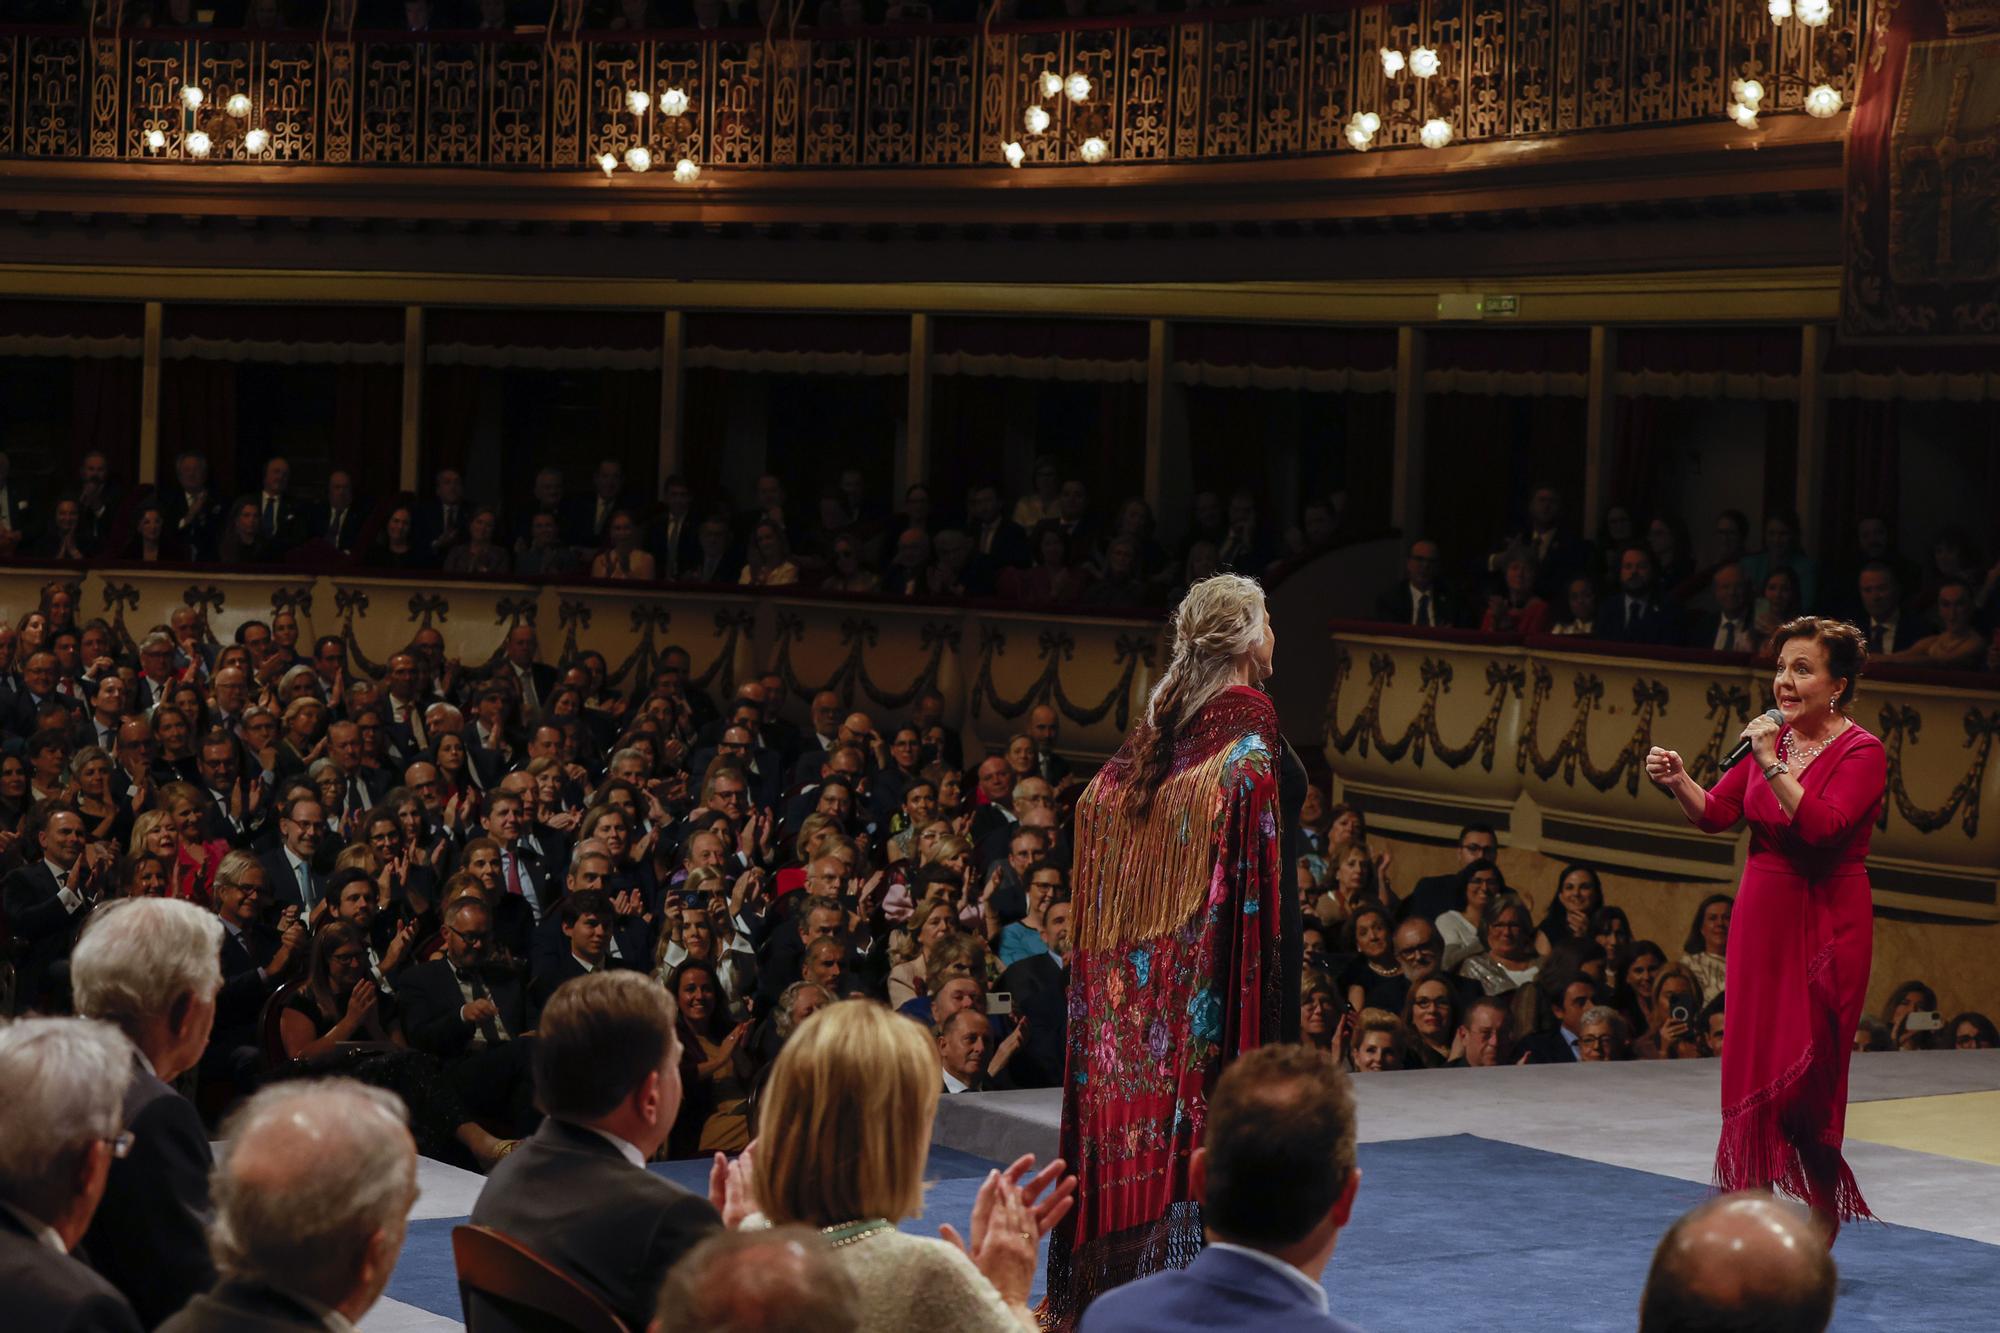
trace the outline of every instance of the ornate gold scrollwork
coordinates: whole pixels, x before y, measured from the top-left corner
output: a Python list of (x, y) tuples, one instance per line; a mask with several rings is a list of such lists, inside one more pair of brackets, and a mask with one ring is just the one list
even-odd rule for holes
[(641, 637), (632, 651), (616, 669), (607, 671), (605, 682), (606, 687), (619, 687), (630, 675), (636, 684), (649, 683), (661, 649), (655, 638), (665, 633), (672, 621), (672, 612), (669, 607), (656, 603), (643, 603), (630, 608), (630, 628)]
[(136, 612), (140, 601), (140, 595), (137, 587), (129, 583), (123, 584), (106, 579), (103, 589), (104, 607), (112, 616), (111, 630), (114, 641), (127, 653), (136, 653), (137, 645), (125, 624), (125, 613), (128, 609)]
[(980, 636), (980, 666), (970, 693), (971, 713), (976, 718), (987, 705), (1004, 720), (1022, 716), (1037, 704), (1052, 703), (1064, 717), (1079, 725), (1092, 725), (1110, 714), (1117, 729), (1123, 732), (1131, 716), (1131, 687), (1141, 664), (1151, 668), (1155, 659), (1154, 641), (1142, 634), (1119, 634), (1114, 643), (1114, 664), (1122, 668), (1118, 680), (1097, 704), (1083, 708), (1068, 697), (1061, 680), (1061, 665), (1074, 656), (1075, 642), (1065, 630), (1043, 631), (1038, 641), (1042, 671), (1025, 692), (1011, 700), (1000, 697), (993, 683), (993, 660), (1006, 652), (1006, 635), (999, 630), (984, 626)]
[(434, 627), (433, 622), (449, 623), (449, 604), (442, 595), (413, 594), (409, 601), (408, 606), (411, 617), (420, 621), (419, 629), (429, 629)]
[(1702, 753), (1694, 757), (1687, 765), (1689, 776), (1706, 787), (1719, 775), (1721, 758), (1731, 738), (1739, 732), (1748, 719), (1750, 696), (1745, 686), (1714, 683), (1706, 691), (1707, 716), (1715, 722), (1710, 738)]
[(279, 587), (273, 590), (271, 600), (272, 615), (287, 611), (311, 616), (314, 597), (311, 584), (294, 587)]
[[(1905, 741), (1915, 745), (1921, 726), (1921, 715), (1912, 707), (1886, 704), (1879, 715), (1887, 757), (1887, 789), (1896, 809), (1907, 822), (1925, 834), (1943, 829), (1957, 814), (1963, 832), (1969, 839), (1976, 835), (1979, 819), (1979, 796), (1995, 736), (2000, 734), (2000, 708), (1989, 713), (1972, 706), (1964, 715), (1965, 747), (1974, 750), (1971, 766), (1949, 793), (1944, 804), (1935, 808), (1920, 807), (1909, 797), (1901, 758)], [(1885, 802), (1877, 826), (1887, 827), (1889, 802)]]
[(957, 649), (961, 641), (960, 627), (948, 621), (926, 621), (920, 628), (920, 643), (928, 657), (910, 681), (900, 689), (886, 689), (873, 679), (865, 659), (866, 650), (878, 643), (879, 631), (874, 622), (854, 616), (841, 621), (841, 642), (847, 653), (824, 681), (814, 686), (798, 678), (791, 662), (791, 646), (804, 638), (804, 620), (795, 612), (780, 612), (775, 621), (779, 649), (771, 670), (781, 676), (787, 693), (806, 701), (821, 692), (832, 691), (840, 697), (843, 709), (853, 706), (857, 686), (863, 697), (880, 708), (895, 710), (908, 707), (926, 690), (935, 686), (947, 651)]
[(1494, 763), (1499, 721), (1510, 691), (1518, 698), (1524, 681), (1520, 666), (1495, 660), (1487, 663), (1485, 674), (1489, 703), (1488, 712), (1464, 743), (1456, 746), (1445, 741), (1438, 730), (1436, 714), (1439, 694), (1449, 691), (1455, 670), (1449, 661), (1427, 657), (1421, 661), (1422, 698), (1416, 713), (1399, 737), (1389, 738), (1381, 727), (1382, 697), (1395, 672), (1395, 662), (1386, 654), (1371, 654), (1370, 697), (1350, 725), (1342, 729), (1336, 720), (1341, 686), (1351, 670), (1351, 656), (1344, 650), (1338, 654), (1326, 712), (1326, 731), (1336, 749), (1343, 754), (1357, 748), (1364, 757), (1372, 745), (1388, 763), (1400, 762), (1406, 752), (1415, 766), (1422, 766), (1428, 748), (1450, 769), (1459, 768), (1477, 756), (1483, 769), (1490, 772)]
[(714, 617), (716, 636), (722, 641), (716, 655), (705, 670), (688, 682), (689, 689), (713, 689), (716, 694), (726, 697), (732, 694), (736, 686), (735, 673), (735, 655), (740, 638), (754, 625), (754, 615), (746, 609), (725, 607), (717, 610)]
[(1516, 756), (1517, 771), (1531, 767), (1538, 778), (1547, 782), (1560, 772), (1563, 782), (1573, 786), (1578, 773), (1597, 791), (1606, 792), (1623, 780), (1628, 794), (1636, 795), (1645, 754), (1650, 747), (1653, 718), (1665, 714), (1669, 693), (1662, 681), (1639, 679), (1633, 685), (1635, 720), (1632, 734), (1608, 767), (1599, 768), (1588, 753), (1588, 720), (1603, 700), (1604, 681), (1594, 674), (1579, 672), (1575, 680), (1576, 709), (1571, 724), (1553, 753), (1545, 756), (1539, 746), (1538, 723), (1541, 706), (1553, 689), (1553, 677), (1546, 666), (1533, 664), (1534, 685)]
[(343, 641), (346, 663), (358, 668), (368, 676), (380, 679), (385, 673), (385, 667), (369, 660), (361, 648), (354, 627), (355, 620), (366, 616), (370, 600), (368, 593), (364, 588), (335, 584), (335, 612), (343, 618), (341, 637)]

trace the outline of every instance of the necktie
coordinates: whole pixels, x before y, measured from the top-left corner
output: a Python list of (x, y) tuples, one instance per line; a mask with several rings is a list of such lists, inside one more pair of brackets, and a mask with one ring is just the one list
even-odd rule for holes
[(343, 517), (345, 511), (334, 511), (330, 518), (327, 539), (337, 544)]
[(358, 778), (350, 777), (347, 801), (347, 813), (365, 809), (367, 804), (365, 795)]
[[(490, 1016), (481, 1019), (477, 1026), (488, 1045), (495, 1045), (507, 1039), (497, 1017)], [(490, 999), (490, 994), (481, 976), (476, 970), (467, 975), (468, 986), (476, 1000)]]
[(1734, 621), (1725, 622), (1725, 630), (1724, 641), (1722, 645), (1722, 651), (1732, 651), (1735, 645), (1737, 629)]
[(1431, 600), (1428, 594), (1421, 594), (1417, 603), (1414, 623), (1420, 625), (1429, 625), (1433, 623), (1431, 612)]
[(1639, 617), (1639, 604), (1635, 599), (1628, 596), (1626, 600), (1626, 608), (1625, 627), (1629, 631), (1635, 628)]
[(261, 527), (264, 536), (274, 535), (277, 518), (277, 502), (276, 498), (267, 494), (264, 500), (264, 504)]
[(299, 880), (302, 909), (301, 920), (310, 920), (315, 901), (311, 871), (309, 865), (303, 862), (296, 863), (295, 872)]
[(609, 502), (601, 498), (597, 502), (593, 527), (593, 532), (602, 535), (608, 513)]
[(443, 516), (443, 526), (447, 532), (455, 531), (457, 527), (456, 513), (457, 505), (445, 505)]
[(534, 713), (539, 711), (539, 700), (535, 688), (532, 667), (523, 667), (518, 670), (524, 711)]
[(509, 892), (516, 896), (525, 897), (521, 876), (519, 870), (519, 859), (517, 854), (511, 851), (506, 854), (506, 881)]
[(426, 747), (427, 743), (418, 709), (412, 704), (402, 704), (404, 718), (411, 731), (414, 744), (420, 749)]
[(1866, 636), (1866, 646), (1869, 652), (1880, 652), (1883, 648), (1886, 632), (1886, 626), (1881, 622), (1872, 620)]

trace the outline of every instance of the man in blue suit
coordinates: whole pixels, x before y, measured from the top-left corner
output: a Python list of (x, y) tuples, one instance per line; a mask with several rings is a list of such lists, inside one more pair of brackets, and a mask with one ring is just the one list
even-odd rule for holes
[(1240, 1329), (1269, 1333), (1357, 1333), (1353, 1326), (1332, 1316), (1320, 1278), (1353, 1207), (1360, 1175), (1355, 1163), (1355, 1108), (1346, 1077), (1332, 1062), (1306, 1045), (1277, 1045), (1250, 1051), (1224, 1072), (1211, 1095), (1203, 1143), (1190, 1160), (1190, 1188), (1202, 1209), (1207, 1246), (1187, 1269), (1164, 1271), (1101, 1295), (1085, 1312), (1080, 1333), (1188, 1333)]

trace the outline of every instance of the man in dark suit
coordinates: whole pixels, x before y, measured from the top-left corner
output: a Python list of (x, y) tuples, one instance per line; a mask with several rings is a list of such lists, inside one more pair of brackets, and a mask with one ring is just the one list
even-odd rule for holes
[(1188, 1268), (1164, 1271), (1101, 1294), (1084, 1312), (1081, 1333), (1209, 1333), (1213, 1330), (1284, 1330), (1288, 1333), (1353, 1333), (1352, 1326), (1332, 1316), (1320, 1277), (1351, 1214), (1360, 1177), (1355, 1165), (1355, 1111), (1347, 1076), (1308, 1046), (1272, 1045), (1248, 1053), (1226, 1068), (1210, 1097), (1202, 1144), (1189, 1161), (1189, 1193), (1201, 1205), (1206, 1247)]
[(13, 935), (27, 947), (20, 971), (19, 1002), (22, 1009), (62, 1008), (67, 989), (67, 960), (77, 934), (102, 889), (110, 885), (110, 848), (100, 843), (86, 852), (83, 821), (75, 811), (40, 803), (29, 817), (28, 839), (39, 842), (40, 858), (9, 873), (0, 894)]
[(580, 551), (594, 552), (603, 547), (611, 515), (622, 510), (630, 513), (635, 507), (634, 501), (624, 493), (624, 478), (622, 466), (617, 460), (607, 458), (600, 461), (593, 474), (591, 495), (570, 497), (564, 501), (562, 509), (564, 540)]
[(1023, 1047), (1009, 1070), (1016, 1087), (1060, 1087), (1066, 1059), (1068, 956), (1070, 949), (1071, 903), (1060, 900), (1044, 909), (1042, 934), (1049, 951), (1030, 955), (1008, 966), (1002, 974), (999, 989), (1011, 995), (1014, 1014), (1022, 1020), (1024, 1031)]
[(1442, 552), (1437, 543), (1427, 538), (1418, 538), (1410, 543), (1406, 553), (1404, 581), (1384, 592), (1375, 602), (1375, 619), (1405, 626), (1449, 627), (1462, 623), (1463, 612), (1454, 594), (1441, 584)]
[(412, 1047), (439, 1057), (467, 1105), (483, 1121), (525, 1128), (533, 1119), (524, 1035), (531, 1029), (528, 996), (518, 971), (489, 961), (493, 915), (484, 902), (467, 896), (454, 903), (444, 919), (445, 957), (407, 969), (396, 985), (405, 1036)]
[[(748, 1207), (718, 1183), (711, 1200), (702, 1199), (649, 1172), (644, 1165), (666, 1141), (681, 1104), (680, 1054), (672, 1006), (661, 987), (640, 972), (606, 971), (579, 977), (554, 994), (543, 1014), (533, 1067), (537, 1098), (547, 1117), (535, 1134), (493, 1169), (469, 1219), (511, 1237), (589, 1288), (633, 1329), (646, 1326), (663, 1276), (684, 1253)], [(505, 1331), (512, 1323), (473, 1296), (472, 1326)]]
[(453, 546), (464, 540), (470, 516), (462, 476), (456, 469), (444, 468), (435, 473), (433, 496), (415, 507), (413, 534), (415, 542), (439, 560)]
[(1758, 648), (1749, 580), (1740, 565), (1732, 563), (1719, 566), (1711, 576), (1710, 588), (1718, 608), (1715, 612), (1695, 617), (1691, 622), (1685, 642), (1686, 646), (1713, 651), (1748, 654)]
[(125, 1297), (75, 1255), (102, 1197), (111, 1165), (120, 1153), (122, 1111), (134, 1064), (131, 1044), (110, 1028), (78, 1019), (26, 1018), (0, 1029), (0, 1141), (8, 1145), (6, 1169), (0, 1169), (0, 1293), (5, 1295), (0, 1322), (10, 1329), (137, 1333), (141, 1327)]
[(973, 486), (968, 498), (967, 530), (976, 552), (995, 569), (1026, 568), (1033, 562), (1027, 531), (1004, 514), (999, 488), (988, 481)]
[(1678, 644), (1682, 641), (1677, 614), (1662, 602), (1657, 591), (1653, 556), (1645, 546), (1631, 545), (1621, 552), (1619, 570), (1620, 592), (1600, 607), (1596, 620), (1596, 633), (1599, 638), (1618, 642), (1649, 645)]
[(300, 919), (312, 928), (315, 910), (326, 895), (326, 876), (313, 865), (328, 826), (325, 809), (317, 798), (300, 795), (288, 802), (279, 818), (280, 845), (262, 856), (269, 902), (273, 908), (298, 907)]
[(1553, 604), (1559, 602), (1570, 578), (1591, 569), (1593, 545), (1563, 521), (1561, 493), (1553, 486), (1538, 487), (1528, 501), (1527, 522), (1522, 529), (1510, 534), (1499, 550), (1488, 556), (1487, 570), (1496, 575), (1504, 571), (1509, 554), (1522, 550), (1534, 558), (1536, 573), (1534, 593)]
[(336, 552), (346, 554), (355, 550), (360, 537), (365, 511), (356, 498), (352, 475), (343, 469), (328, 474), (326, 500), (318, 509), (311, 530), (313, 540)]
[(753, 809), (775, 808), (782, 797), (782, 760), (775, 750), (756, 744), (752, 733), (740, 726), (731, 726), (723, 731), (714, 747), (696, 751), (689, 762), (689, 771), (697, 783), (704, 783), (713, 765), (720, 763), (737, 767), (750, 789), (750, 804)]
[(539, 662), (539, 641), (535, 626), (523, 622), (510, 630), (503, 643), (502, 658), (492, 668), (492, 676), (511, 678), (519, 692), (521, 717), (531, 719), (538, 717), (559, 680), (559, 674), (554, 666)]
[(694, 512), (692, 491), (682, 478), (674, 476), (666, 480), (663, 512), (649, 525), (646, 546), (655, 555), (657, 575), (663, 579), (678, 579), (700, 564), (701, 549), (699, 537), (700, 520)]
[(218, 1235), (226, 1249), (228, 1274), (213, 1291), (199, 1296), (161, 1327), (164, 1333), (316, 1333), (354, 1327), (378, 1299), (387, 1283), (406, 1235), (408, 1214), (417, 1197), (415, 1148), (403, 1107), (392, 1095), (346, 1078), (304, 1083), (281, 1083), (254, 1096), (224, 1127), (224, 1154), (215, 1178)]
[(1531, 1035), (1522, 1045), (1527, 1052), (1529, 1063), (1538, 1064), (1574, 1063), (1580, 1060), (1579, 1041), (1583, 1013), (1598, 1002), (1595, 984), (1589, 978), (1572, 973), (1565, 978), (1557, 974), (1547, 986), (1539, 976), (1536, 983), (1548, 999), (1559, 1024), (1556, 1028)]
[(1447, 873), (1421, 878), (1398, 906), (1396, 915), (1398, 922), (1417, 917), (1433, 922), (1447, 911), (1463, 911), (1465, 903), (1462, 875), (1465, 867), (1477, 862), (1493, 862), (1497, 855), (1498, 843), (1496, 831), (1488, 824), (1470, 823), (1460, 828), (1457, 841), (1458, 866)]
[(167, 535), (174, 540), (168, 545), (177, 545), (186, 558), (201, 561), (213, 560), (225, 515), (224, 503), (211, 489), (207, 461), (200, 453), (184, 452), (175, 459), (175, 483), (158, 487), (157, 495)]
[(124, 1101), (123, 1127), (134, 1136), (131, 1150), (110, 1167), (102, 1204), (85, 1239), (91, 1265), (129, 1299), (145, 1327), (153, 1328), (213, 1284), (217, 1276), (205, 1234), (212, 1162), (209, 1140), (197, 1110), (169, 1084), (198, 1063), (207, 1045), (221, 979), (218, 958), (224, 932), (216, 916), (184, 901), (156, 898), (119, 900), (94, 916), (72, 955), (73, 986), (78, 1014), (113, 1024), (134, 1044), (133, 1076)]
[(290, 470), (288, 460), (281, 456), (268, 459), (264, 468), (261, 491), (255, 498), (260, 510), (259, 533), (265, 547), (276, 556), (287, 552), (311, 536), (311, 516), (306, 505), (289, 494)]
[(204, 1075), (234, 1080), (240, 1088), (254, 1086), (260, 1065), (259, 1022), (265, 1002), (276, 988), (303, 970), (310, 944), (305, 929), (291, 909), (279, 913), (276, 926), (264, 921), (264, 905), (269, 901), (265, 868), (251, 851), (239, 850), (225, 854), (216, 871), (213, 892), (216, 913), (224, 931), (219, 951), (222, 986), (216, 997), (214, 1026), (201, 1065)]

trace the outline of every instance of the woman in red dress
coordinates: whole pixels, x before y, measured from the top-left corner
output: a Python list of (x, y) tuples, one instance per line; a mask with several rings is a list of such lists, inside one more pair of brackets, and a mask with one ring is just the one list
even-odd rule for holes
[(1654, 747), (1646, 758), (1648, 777), (1677, 799), (1688, 818), (1705, 832), (1720, 833), (1747, 819), (1753, 838), (1736, 903), (1726, 964), (1727, 1025), (1735, 1031), (1725, 1045), (1721, 1071), (1722, 1130), (1716, 1160), (1716, 1183), (1727, 1190), (1776, 1188), (1807, 1203), (1827, 1226), (1829, 1245), (1841, 1222), (1872, 1216), (1841, 1153), (1852, 1037), (1862, 1012), (1872, 959), (1872, 897), (1864, 861), (1886, 787), (1885, 747), (1848, 715), (1866, 655), (1862, 633), (1843, 621), (1803, 616), (1776, 630), (1774, 698), (1783, 723), (1759, 716), (1744, 731), (1752, 752), (1707, 791), (1688, 776), (1677, 753)]

